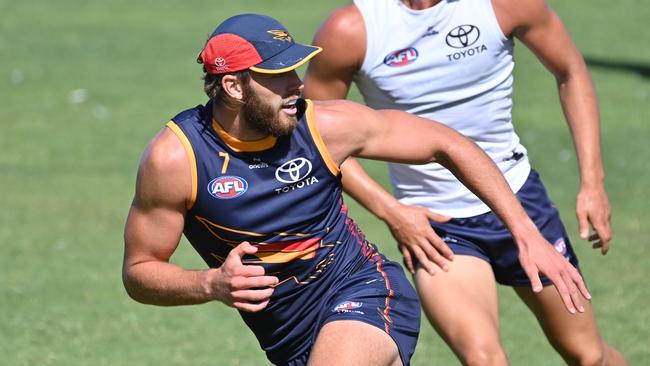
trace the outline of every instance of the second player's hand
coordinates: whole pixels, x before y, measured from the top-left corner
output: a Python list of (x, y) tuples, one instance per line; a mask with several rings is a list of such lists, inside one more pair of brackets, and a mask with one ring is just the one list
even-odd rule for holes
[[(577, 197), (576, 204), (576, 215), (578, 220), (580, 237), (584, 240), (587, 240), (592, 243), (592, 248), (596, 249), (600, 248), (602, 255), (607, 254), (609, 247), (609, 243), (612, 238), (611, 219), (611, 208), (607, 194), (603, 186), (589, 189), (585, 188), (581, 189)], [(590, 234), (590, 225), (594, 232)]]
[(539, 277), (540, 273), (544, 274), (553, 284), (560, 295), (568, 311), (572, 313), (580, 312), (584, 312), (584, 308), (581, 303), (581, 297), (591, 300), (591, 296), (585, 285), (582, 277), (575, 267), (554, 249), (554, 247), (540, 236), (535, 238), (527, 244), (519, 247), (519, 260), (528, 277), (531, 281), (531, 285), (534, 292), (540, 292), (543, 288), (542, 283)]
[(404, 264), (411, 273), (415, 273), (414, 258), (430, 274), (435, 274), (437, 266), (447, 272), (449, 267), (448, 262), (453, 260), (453, 253), (444, 241), (438, 236), (430, 225), (430, 221), (441, 222), (450, 221), (450, 217), (437, 214), (426, 208), (399, 203), (390, 210), (390, 214), (386, 216), (385, 220), (392, 234), (396, 240), (404, 258)]
[(216, 299), (230, 306), (242, 311), (251, 312), (257, 312), (263, 310), (268, 304), (271, 296), (274, 290), (274, 286), (278, 284), (278, 278), (274, 276), (267, 276), (263, 267), (256, 265), (245, 265), (241, 262), (244, 255), (257, 253), (257, 247), (254, 246), (247, 242), (243, 242), (236, 247), (232, 249), (221, 267), (208, 272), (208, 278), (206, 281), (208, 287), (208, 291), (213, 291)]

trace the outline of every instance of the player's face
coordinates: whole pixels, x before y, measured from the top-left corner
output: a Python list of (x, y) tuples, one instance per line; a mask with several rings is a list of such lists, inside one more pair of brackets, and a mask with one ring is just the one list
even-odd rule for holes
[(243, 111), (245, 120), (252, 128), (270, 135), (281, 136), (289, 133), (298, 125), (296, 101), (301, 96), (303, 85), (296, 72), (292, 71), (279, 74), (266, 74), (251, 72), (250, 83), (244, 87)]

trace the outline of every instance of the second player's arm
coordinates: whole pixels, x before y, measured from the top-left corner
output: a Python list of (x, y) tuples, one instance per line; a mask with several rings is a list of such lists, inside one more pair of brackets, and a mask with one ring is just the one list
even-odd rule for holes
[[(604, 184), (605, 175), (601, 159), (600, 126), (597, 97), (593, 83), (583, 58), (557, 14), (541, 0), (516, 1), (512, 0), (493, 0), (497, 13), (502, 15), (499, 20), (506, 33), (514, 35), (526, 45), (555, 77), (564, 114), (570, 129), (578, 160), (580, 175), (580, 188), (576, 203), (576, 215), (578, 220), (580, 236), (593, 242), (593, 248), (600, 248), (603, 254), (607, 253), (612, 235), (610, 223), (611, 208)], [(595, 231), (594, 235), (589, 235), (590, 223)]]

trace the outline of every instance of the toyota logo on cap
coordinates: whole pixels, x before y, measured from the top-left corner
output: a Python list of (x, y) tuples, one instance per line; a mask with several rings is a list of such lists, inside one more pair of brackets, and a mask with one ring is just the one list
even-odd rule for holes
[(294, 183), (299, 181), (305, 178), (310, 174), (312, 169), (312, 165), (310, 161), (304, 158), (300, 157), (286, 162), (278, 168), (276, 169), (275, 176), (278, 181), (285, 183)]
[(450, 47), (457, 48), (464, 48), (472, 45), (479, 39), (480, 35), (480, 31), (476, 26), (472, 25), (463, 25), (456, 27), (449, 32), (446, 37), (446, 42)]

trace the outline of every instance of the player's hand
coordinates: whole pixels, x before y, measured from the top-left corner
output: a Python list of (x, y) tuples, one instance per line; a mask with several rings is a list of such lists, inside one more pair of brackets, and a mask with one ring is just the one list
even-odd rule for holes
[[(607, 193), (602, 185), (597, 188), (582, 188), (577, 196), (576, 205), (576, 214), (579, 225), (579, 233), (581, 238), (592, 243), (592, 248), (596, 249), (600, 248), (602, 255), (606, 254), (609, 249), (609, 243), (612, 238), (612, 231), (610, 222), (611, 218), (611, 208)], [(590, 225), (593, 230), (590, 234)]]
[(400, 203), (391, 209), (385, 220), (392, 234), (396, 240), (404, 258), (404, 264), (411, 273), (415, 273), (414, 258), (430, 274), (435, 274), (437, 266), (445, 271), (449, 269), (448, 261), (453, 260), (453, 253), (444, 241), (438, 236), (430, 225), (430, 221), (441, 222), (450, 221), (450, 217), (437, 214), (423, 207), (406, 205)]
[(540, 273), (544, 274), (554, 285), (567, 309), (571, 313), (584, 312), (584, 308), (581, 303), (581, 296), (589, 300), (591, 296), (585, 285), (582, 277), (575, 267), (554, 249), (554, 247), (539, 235), (534, 235), (533, 240), (526, 239), (530, 242), (519, 247), (519, 260), (523, 268), (531, 282), (532, 289), (536, 294), (544, 288), (539, 277)]
[(247, 242), (243, 242), (236, 247), (232, 249), (224, 262), (222, 266), (210, 272), (210, 277), (207, 281), (211, 291), (215, 292), (215, 298), (227, 305), (246, 312), (257, 312), (263, 310), (268, 304), (271, 296), (274, 290), (274, 286), (278, 284), (278, 278), (274, 276), (266, 276), (264, 267), (256, 265), (243, 265), (242, 258), (247, 254), (253, 254), (257, 252), (258, 248)]

